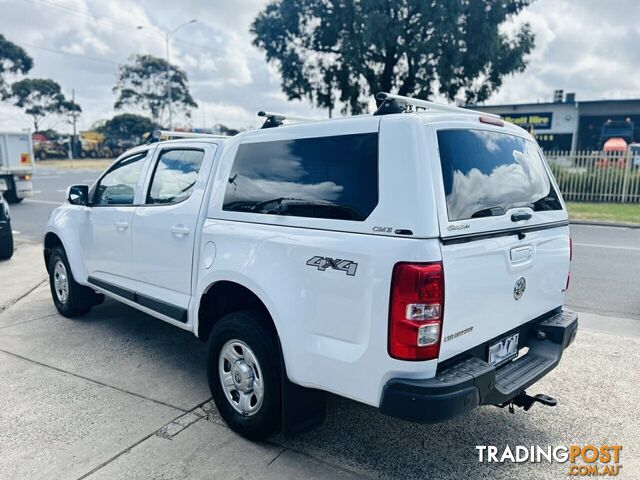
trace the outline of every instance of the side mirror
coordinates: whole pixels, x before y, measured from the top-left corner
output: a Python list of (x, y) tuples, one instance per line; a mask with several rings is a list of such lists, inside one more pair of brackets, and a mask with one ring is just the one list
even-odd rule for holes
[(86, 185), (75, 185), (69, 187), (68, 191), (67, 198), (70, 204), (75, 205), (83, 205), (87, 206), (89, 202), (89, 187)]

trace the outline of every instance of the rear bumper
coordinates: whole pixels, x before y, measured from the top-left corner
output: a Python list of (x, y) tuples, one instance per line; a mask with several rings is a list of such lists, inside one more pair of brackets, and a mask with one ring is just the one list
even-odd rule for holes
[(460, 415), (480, 405), (492, 405), (505, 403), (547, 374), (560, 362), (563, 351), (574, 341), (578, 325), (578, 317), (574, 312), (562, 311), (549, 318), (531, 325), (529, 337), (526, 342), (529, 351), (523, 356), (504, 366), (497, 369), (483, 359), (473, 356), (467, 356), (446, 367), (433, 378), (424, 380), (392, 379), (384, 386), (380, 408), (382, 413), (406, 420), (421, 423), (437, 423)]

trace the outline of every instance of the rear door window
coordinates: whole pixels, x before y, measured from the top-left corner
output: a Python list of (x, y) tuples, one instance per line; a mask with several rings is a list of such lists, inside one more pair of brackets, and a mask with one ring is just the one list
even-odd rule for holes
[(378, 133), (373, 133), (357, 134), (241, 144), (229, 177), (222, 210), (277, 215), (359, 221), (364, 221), (378, 204)]
[(517, 136), (485, 130), (473, 130), (454, 129), (441, 130), (437, 133), (449, 221), (504, 215), (510, 208), (521, 207), (529, 207), (536, 211), (562, 209), (558, 196), (551, 183), (538, 148), (534, 142)]
[(147, 198), (147, 204), (172, 204), (188, 199), (195, 185), (204, 156), (204, 151), (192, 149), (171, 149), (162, 151), (156, 165)]

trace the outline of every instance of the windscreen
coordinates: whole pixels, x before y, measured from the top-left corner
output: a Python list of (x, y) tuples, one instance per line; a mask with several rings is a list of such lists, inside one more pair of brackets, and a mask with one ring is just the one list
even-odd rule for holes
[(540, 153), (534, 142), (512, 135), (484, 130), (471, 130), (455, 129), (438, 131), (438, 142), (449, 221), (503, 215), (511, 208), (529, 206), (535, 211), (548, 210), (558, 210), (562, 208), (558, 196), (551, 184)]

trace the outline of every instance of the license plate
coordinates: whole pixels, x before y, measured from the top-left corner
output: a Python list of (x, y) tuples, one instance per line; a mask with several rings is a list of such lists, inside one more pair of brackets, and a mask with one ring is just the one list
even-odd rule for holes
[(518, 356), (518, 347), (519, 333), (515, 333), (496, 342), (489, 347), (489, 363), (495, 366), (499, 366), (506, 363), (514, 358)]

